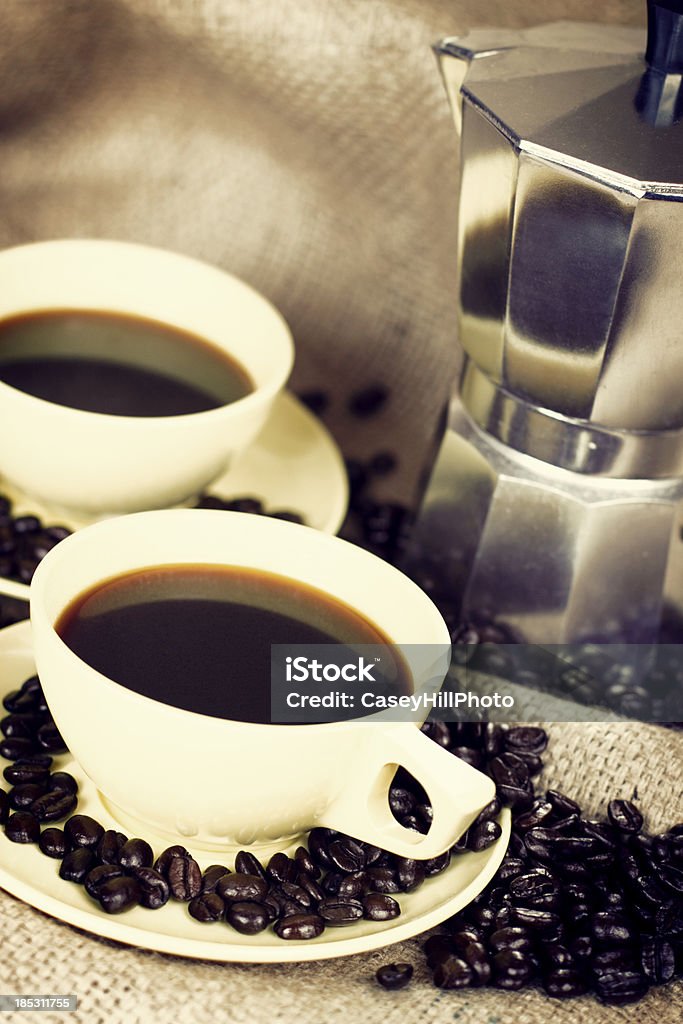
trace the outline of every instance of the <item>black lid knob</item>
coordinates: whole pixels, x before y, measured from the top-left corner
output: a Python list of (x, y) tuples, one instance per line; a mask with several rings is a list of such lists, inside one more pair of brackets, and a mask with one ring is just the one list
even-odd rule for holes
[(683, 74), (683, 0), (648, 0), (648, 34), (645, 58), (650, 68), (660, 74)]

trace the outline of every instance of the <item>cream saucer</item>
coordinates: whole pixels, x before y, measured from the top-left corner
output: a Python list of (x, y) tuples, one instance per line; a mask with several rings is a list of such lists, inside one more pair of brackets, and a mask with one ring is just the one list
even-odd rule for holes
[[(171, 902), (156, 912), (137, 907), (119, 917), (106, 916), (87, 896), (82, 887), (58, 878), (58, 862), (42, 855), (36, 846), (13, 844), (0, 832), (0, 887), (51, 916), (99, 936), (146, 949), (188, 957), (225, 962), (278, 963), (325, 959), (369, 951), (413, 937), (436, 925), (465, 907), (491, 881), (504, 855), (510, 834), (510, 818), (507, 810), (502, 815), (503, 836), (487, 850), (455, 857), (446, 871), (424, 883), (417, 891), (400, 897), (402, 915), (391, 922), (375, 923), (366, 921), (343, 928), (329, 928), (315, 940), (289, 942), (277, 938), (271, 930), (256, 936), (243, 936), (222, 924), (201, 924), (190, 918), (185, 905)], [(22, 622), (0, 631), (0, 698), (34, 673), (30, 623)], [(90, 814), (108, 828), (120, 828), (105, 806), (96, 790), (68, 754), (58, 759), (59, 767), (70, 771), (80, 782), (78, 813)], [(202, 868), (221, 859), (216, 855), (197, 850), (196, 856)], [(0, 769), (6, 765), (0, 757)]]
[[(271, 416), (257, 438), (224, 475), (213, 482), (208, 491), (223, 499), (251, 496), (261, 499), (267, 511), (287, 510), (299, 513), (310, 526), (324, 532), (335, 534), (344, 520), (348, 503), (348, 483), (342, 455), (326, 428), (294, 395), (284, 391), (276, 400)], [(12, 500), (15, 514), (36, 514), (47, 524), (61, 523), (71, 529), (79, 529), (93, 520), (71, 515), (64, 515), (14, 489), (11, 484), (0, 479), (0, 490)]]

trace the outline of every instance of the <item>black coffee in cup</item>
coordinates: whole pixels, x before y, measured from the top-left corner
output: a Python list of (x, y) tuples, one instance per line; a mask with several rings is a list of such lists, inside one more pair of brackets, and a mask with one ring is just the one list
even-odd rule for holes
[(254, 390), (254, 384), (244, 367), (220, 348), (187, 331), (152, 320), (122, 313), (67, 309), (27, 312), (0, 320), (0, 380), (19, 390), (53, 403), (91, 412), (140, 417), (177, 416), (205, 411), (232, 403)]
[[(390, 671), (376, 688), (383, 693), (412, 694), (410, 674), (401, 655), (379, 628), (358, 612), (320, 590), (284, 576), (245, 567), (185, 564), (157, 566), (126, 573), (96, 585), (74, 599), (61, 614), (54, 629), (80, 659), (121, 686), (163, 703), (213, 717), (255, 723), (271, 722), (271, 645), (343, 645), (352, 658), (355, 645), (383, 645)], [(353, 717), (371, 713), (359, 708), (352, 714), (335, 714), (330, 718)]]

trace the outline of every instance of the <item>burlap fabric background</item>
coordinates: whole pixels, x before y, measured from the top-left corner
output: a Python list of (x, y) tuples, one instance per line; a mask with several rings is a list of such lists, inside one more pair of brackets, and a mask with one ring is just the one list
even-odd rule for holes
[[(299, 351), (292, 386), (329, 388), (334, 399), (325, 419), (348, 455), (364, 457), (389, 446), (400, 455), (400, 470), (381, 485), (385, 496), (409, 502), (457, 364), (452, 287), (457, 166), (454, 134), (430, 47), (435, 38), (483, 25), (512, 26), (569, 17), (644, 25), (641, 0), (543, 0), (492, 0), (169, 0), (5, 0), (0, 9), (0, 246), (53, 237), (93, 236), (122, 238), (166, 246), (215, 262), (249, 281), (277, 304), (292, 326)], [(371, 981), (377, 965), (399, 958), (421, 963), (416, 942), (348, 960), (279, 968), (204, 964), (127, 949), (77, 932), (0, 893), (0, 992), (78, 992), (83, 1021), (272, 1021), (503, 1024), (678, 1021), (683, 1015), (682, 988), (654, 991), (637, 1007), (610, 1011), (586, 999), (561, 1006), (537, 994), (439, 993), (419, 968), (414, 984), (402, 993), (383, 993)], [(579, 796), (595, 812), (609, 795), (629, 795), (635, 784), (656, 828), (682, 816), (683, 764), (682, 737), (648, 727), (565, 727), (554, 727), (547, 781)], [(359, 422), (349, 415), (345, 402), (355, 387), (379, 381), (392, 387), (392, 399), (375, 422)]]

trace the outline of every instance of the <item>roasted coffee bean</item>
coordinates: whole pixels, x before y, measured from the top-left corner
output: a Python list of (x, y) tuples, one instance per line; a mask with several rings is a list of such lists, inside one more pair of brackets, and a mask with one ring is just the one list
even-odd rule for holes
[(40, 826), (37, 818), (30, 811), (18, 811), (9, 815), (4, 827), (6, 836), (11, 842), (23, 844), (38, 842), (40, 834)]
[(327, 409), (330, 403), (330, 396), (328, 392), (316, 389), (301, 393), (297, 396), (300, 402), (308, 408), (314, 415), (319, 416), (323, 414)]
[(556, 861), (564, 864), (571, 863), (581, 868), (581, 861), (594, 854), (600, 852), (601, 841), (596, 837), (586, 835), (574, 837), (553, 832), (549, 829), (539, 828), (530, 829), (525, 835), (524, 841), (528, 851), (534, 856), (543, 861)]
[(271, 511), (267, 513), (270, 518), (278, 519), (280, 520), (297, 524), (304, 524), (305, 520), (299, 513), (286, 509), (278, 509), (280, 510)]
[(37, 735), (37, 740), (41, 749), (53, 754), (65, 753), (68, 749), (54, 722), (50, 721), (41, 726), (38, 730)]
[(98, 858), (102, 863), (115, 865), (119, 864), (119, 858), (121, 850), (127, 841), (126, 835), (115, 830), (106, 830), (103, 834), (99, 842), (97, 850)]
[(570, 951), (564, 946), (559, 943), (542, 944), (540, 951), (542, 960), (544, 967), (551, 971), (570, 968), (576, 966), (576, 960)]
[(10, 804), (8, 795), (5, 790), (0, 789), (0, 825), (4, 825), (7, 821), (10, 813)]
[(259, 904), (267, 911), (270, 922), (274, 922), (282, 917), (280, 903), (269, 893)]
[(33, 783), (23, 783), (13, 788), (8, 795), (10, 806), (16, 810), (32, 809), (31, 805), (44, 793), (44, 785), (40, 785)]
[(496, 953), (492, 958), (493, 983), (496, 987), (509, 990), (516, 990), (524, 987), (534, 974), (534, 965), (529, 953), (518, 949), (506, 948)]
[(38, 516), (26, 514), (21, 516), (15, 517), (13, 521), (13, 527), (15, 534), (20, 536), (26, 534), (32, 533), (41, 529), (42, 524)]
[(488, 803), (479, 814), (472, 823), (472, 827), (476, 826), (484, 822), (497, 818), (501, 810), (502, 805), (500, 799), (496, 796), (493, 800)]
[(241, 496), (224, 503), (224, 507), (231, 511), (237, 511), (249, 514), (264, 514), (265, 511), (262, 502), (258, 498), (251, 496)]
[(523, 761), (526, 766), (530, 776), (534, 777), (542, 772), (543, 762), (540, 756), (529, 751), (520, 750), (516, 750), (515, 754)]
[[(170, 861), (166, 874), (171, 896), (178, 901), (187, 902), (200, 894), (201, 890), (201, 871), (198, 864), (190, 854), (186, 853), (185, 855), (175, 856)], [(262, 885), (266, 885), (259, 879)], [(218, 885), (216, 891), (220, 891)]]
[(401, 962), (384, 965), (377, 970), (375, 976), (377, 983), (386, 990), (399, 990), (405, 988), (411, 981), (413, 974), (413, 967), (410, 963)]
[(215, 864), (208, 867), (204, 872), (202, 876), (202, 893), (208, 893), (215, 892), (217, 883), (221, 878), (231, 873), (228, 868), (219, 864)]
[(308, 846), (311, 857), (316, 863), (325, 868), (330, 868), (332, 865), (327, 849), (330, 838), (336, 834), (332, 831), (324, 828), (315, 828), (309, 833), (308, 842)]
[(141, 892), (137, 880), (131, 876), (121, 876), (109, 880), (103, 883), (99, 889), (98, 894), (99, 904), (107, 914), (118, 914), (131, 909), (139, 903)]
[(226, 901), (258, 901), (267, 895), (268, 889), (268, 883), (258, 875), (231, 873), (218, 880), (215, 891)]
[(320, 878), (321, 874), (320, 869), (311, 856), (308, 850), (305, 847), (301, 846), (296, 849), (294, 858), (299, 873), (307, 875), (311, 880), (315, 881)]
[(23, 737), (30, 739), (34, 738), (38, 728), (42, 722), (42, 716), (30, 713), (15, 713), (7, 716), (0, 721), (0, 730), (6, 738)]
[(63, 820), (73, 813), (77, 806), (77, 794), (65, 792), (58, 790), (52, 790), (37, 796), (31, 805), (31, 810), (41, 822), (56, 821)]
[(94, 867), (89, 871), (84, 880), (85, 889), (89, 896), (96, 900), (99, 898), (99, 891), (103, 884), (113, 878), (122, 877), (125, 873), (118, 865), (110, 864), (102, 864)]
[[(226, 921), (238, 932), (249, 935), (257, 934), (267, 928), (271, 918), (267, 908), (258, 902), (250, 901), (240, 901), (229, 905), (226, 911)], [(291, 916), (287, 920), (292, 921)]]
[(343, 880), (346, 876), (340, 872), (334, 871), (328, 871), (321, 881), (321, 887), (327, 896), (332, 896), (337, 895), (341, 884)]
[[(265, 879), (266, 875), (265, 868), (254, 854), (248, 851), (239, 851), (235, 858), (235, 871), (239, 873), (257, 875)], [(225, 872), (229, 871), (226, 867)]]
[(150, 845), (145, 840), (137, 838), (131, 838), (122, 847), (119, 853), (119, 864), (125, 869), (130, 870), (134, 868), (145, 867), (151, 867), (154, 859), (153, 851)]
[(403, 817), (400, 821), (403, 827), (421, 833), (425, 835), (428, 830), (423, 821), (418, 818), (416, 814), (411, 814)]
[(532, 908), (540, 909), (557, 910), (560, 904), (560, 893), (558, 887), (553, 881), (542, 875), (528, 873), (517, 877), (512, 882), (509, 889), (511, 897), (516, 904)]
[(560, 919), (558, 915), (548, 910), (535, 909), (522, 906), (514, 906), (512, 909), (512, 917), (516, 924), (522, 927), (527, 928), (535, 934), (538, 933), (547, 936), (557, 932), (560, 924)]
[(531, 806), (533, 802), (533, 792), (530, 786), (528, 788), (524, 788), (502, 784), (497, 784), (497, 791), (504, 805), (509, 807), (516, 811), (522, 812), (528, 810)]
[(507, 752), (492, 758), (489, 765), (491, 774), (497, 784), (501, 786), (511, 787), (517, 789), (526, 790), (529, 785), (529, 772), (522, 759), (513, 753)]
[(55, 827), (50, 827), (43, 830), (40, 835), (39, 842), (39, 847), (42, 853), (54, 859), (62, 859), (68, 851), (69, 845), (63, 830)]
[(18, 785), (24, 783), (47, 783), (52, 759), (49, 755), (36, 755), (29, 758), (18, 759), (13, 765), (6, 766), (3, 772), (4, 778), (12, 785)]
[(425, 876), (424, 862), (409, 858), (395, 857), (395, 866), (396, 876), (400, 891), (406, 892), (410, 892), (416, 889), (423, 883)]
[(490, 949), (495, 953), (505, 949), (514, 949), (522, 951), (532, 950), (533, 941), (529, 932), (526, 928), (518, 926), (509, 926), (493, 932), (489, 938), (488, 944)]
[(398, 893), (401, 889), (395, 871), (390, 868), (386, 868), (372, 867), (367, 870), (366, 874), (371, 890), (375, 892), (389, 895)]
[[(484, 933), (492, 930), (496, 927), (502, 927), (498, 921), (498, 914), (494, 908), (482, 904), (470, 906), (467, 912), (469, 922)], [(509, 915), (509, 908), (503, 908), (507, 910)]]
[(0, 744), (0, 756), (7, 760), (14, 761), (28, 757), (36, 751), (37, 747), (37, 741), (24, 737), (13, 737), (11, 738), (5, 738)]
[(637, 969), (639, 966), (636, 955), (633, 949), (627, 946), (603, 949), (592, 956), (590, 963), (591, 970), (595, 975), (600, 974)]
[(473, 973), (471, 968), (463, 959), (453, 955), (439, 963), (433, 972), (433, 982), (435, 986), (444, 989), (461, 989), (470, 986), (473, 980)]
[(310, 909), (312, 902), (310, 896), (306, 890), (294, 882), (285, 881), (280, 884), (280, 889), (286, 898), (299, 905), (300, 909), (305, 910)]
[(82, 884), (89, 873), (95, 865), (95, 855), (92, 849), (87, 847), (79, 846), (65, 854), (59, 869), (59, 876), (64, 879), (75, 883)]
[(78, 790), (78, 785), (77, 781), (70, 773), (59, 771), (51, 774), (48, 779), (47, 785), (49, 791), (58, 790), (67, 793), (77, 794)]
[(319, 883), (306, 874), (302, 873), (297, 876), (296, 882), (308, 895), (313, 905), (325, 898), (325, 894)]
[(529, 726), (516, 726), (508, 729), (504, 735), (504, 745), (507, 750), (515, 753), (519, 751), (528, 751), (535, 754), (540, 754), (547, 748), (547, 733), (542, 728)]
[(132, 876), (137, 882), (139, 889), (139, 902), (142, 907), (153, 910), (158, 909), (166, 904), (170, 897), (170, 889), (168, 883), (161, 873), (151, 867), (138, 867), (131, 871)]
[(516, 816), (514, 822), (514, 827), (517, 832), (525, 832), (532, 828), (538, 827), (548, 823), (554, 812), (553, 806), (549, 800), (536, 799), (533, 803), (529, 811)]
[(577, 997), (585, 993), (588, 987), (587, 982), (576, 968), (566, 967), (551, 971), (544, 976), (543, 985), (546, 993), (553, 998), (565, 999)]
[(325, 924), (322, 918), (316, 914), (300, 914), (287, 917), (277, 922), (274, 927), (274, 931), (282, 940), (307, 940), (312, 939), (322, 934)]
[(501, 826), (496, 821), (488, 820), (472, 827), (468, 830), (467, 849), (477, 852), (484, 850), (494, 843), (502, 834)]
[(501, 882), (507, 882), (517, 877), (525, 872), (525, 862), (519, 858), (509, 857), (505, 857), (501, 864), (496, 877)]
[(577, 961), (582, 964), (586, 963), (591, 959), (594, 954), (594, 942), (592, 936), (588, 934), (579, 934), (568, 942), (568, 948)]
[(185, 857), (189, 856), (188, 851), (181, 845), (173, 845), (162, 852), (154, 864), (154, 869), (166, 877), (168, 869), (173, 859), (180, 857)]
[(664, 863), (656, 869), (656, 876), (659, 882), (663, 885), (673, 894), (679, 898), (683, 897), (683, 869), (675, 867), (674, 865)]
[(104, 827), (88, 815), (76, 814), (67, 820), (64, 827), (65, 833), (72, 847), (78, 847), (97, 848), (105, 832)]
[(373, 455), (368, 463), (368, 469), (373, 476), (384, 476), (394, 471), (398, 463), (396, 456), (392, 452), (386, 451), (380, 451)]
[(640, 971), (617, 971), (601, 974), (595, 979), (595, 990), (600, 999), (609, 1005), (622, 1005), (639, 1001), (646, 993), (649, 987), (647, 978)]
[(511, 857), (523, 860), (526, 860), (528, 856), (528, 852), (522, 838), (515, 831), (511, 831), (506, 857)]
[(223, 919), (225, 912), (225, 904), (222, 898), (215, 892), (205, 892), (194, 898), (189, 902), (188, 909), (190, 916), (201, 922), (216, 922)]
[(447, 850), (444, 854), (424, 861), (425, 877), (432, 877), (440, 874), (448, 868), (451, 858), (450, 850)]
[(377, 893), (369, 893), (362, 899), (363, 915), (366, 919), (374, 921), (381, 921), (390, 920), (400, 916), (401, 911), (399, 903), (388, 895)]
[(351, 899), (329, 898), (320, 902), (317, 908), (318, 915), (325, 921), (326, 925), (341, 926), (351, 924), (363, 917), (363, 904), (359, 901)]
[(333, 865), (341, 872), (348, 873), (362, 870), (366, 865), (367, 860), (366, 853), (361, 844), (347, 836), (341, 836), (329, 843), (328, 854)]
[(470, 944), (480, 942), (482, 938), (481, 932), (473, 927), (461, 927), (452, 934), (449, 939), (450, 951), (461, 956)]
[(642, 815), (638, 809), (633, 803), (627, 800), (611, 800), (608, 805), (608, 813), (609, 819), (613, 826), (621, 832), (629, 834), (640, 832), (643, 825), (643, 819)]
[(348, 402), (348, 409), (355, 416), (361, 418), (368, 418), (378, 413), (385, 405), (389, 397), (389, 392), (387, 388), (380, 384), (374, 384), (354, 392), (351, 396)]
[(353, 899), (358, 898), (368, 891), (369, 881), (367, 873), (359, 871), (343, 877), (339, 885), (337, 892), (337, 896), (342, 899), (352, 898)]
[(577, 803), (558, 791), (554, 790), (547, 790), (545, 798), (552, 806), (554, 812), (558, 818), (563, 818), (573, 813), (580, 815), (581, 811), (580, 807)]
[(476, 986), (484, 986), (488, 984), (491, 978), (492, 970), (484, 945), (481, 942), (476, 941), (468, 943), (460, 952), (460, 955), (472, 970), (472, 984)]
[[(266, 869), (266, 876), (273, 881), (280, 883), (289, 878), (289, 872), (290, 858), (282, 852), (278, 852), (272, 856)], [(254, 898), (245, 896), (244, 899)]]
[(592, 930), (594, 937), (598, 943), (607, 944), (611, 946), (625, 944), (629, 944), (634, 938), (634, 932), (632, 927), (623, 915), (612, 911), (597, 912), (592, 919)]
[(656, 937), (647, 937), (642, 942), (640, 966), (643, 972), (652, 984), (662, 984), (671, 980), (675, 974), (676, 962), (673, 946), (667, 941)]

